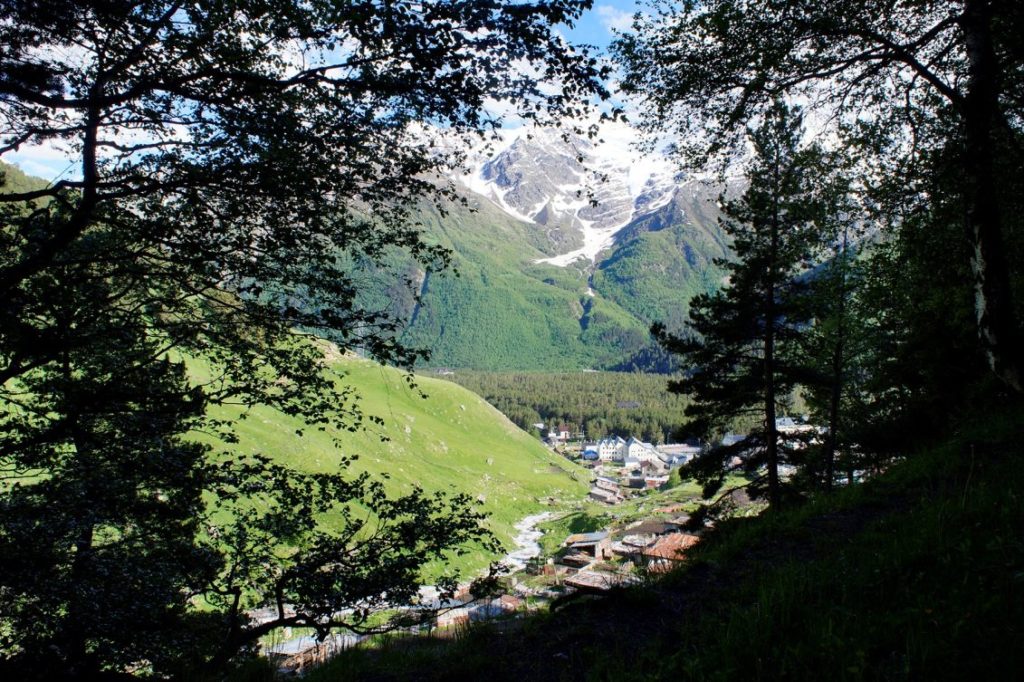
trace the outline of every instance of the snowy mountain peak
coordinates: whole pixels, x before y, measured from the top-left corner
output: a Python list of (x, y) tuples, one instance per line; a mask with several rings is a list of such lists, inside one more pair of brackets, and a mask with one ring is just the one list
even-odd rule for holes
[(544, 228), (560, 254), (540, 261), (562, 266), (583, 259), (594, 261), (600, 252), (612, 244), (616, 233), (637, 218), (657, 210), (670, 202), (676, 187), (676, 179), (670, 162), (664, 155), (642, 156), (632, 146), (636, 132), (622, 123), (606, 124), (596, 140), (547, 129), (522, 129), (508, 132), (503, 142), (488, 152), (479, 152), (471, 156), (470, 173), (460, 179), (470, 190), (489, 199), (509, 215)]

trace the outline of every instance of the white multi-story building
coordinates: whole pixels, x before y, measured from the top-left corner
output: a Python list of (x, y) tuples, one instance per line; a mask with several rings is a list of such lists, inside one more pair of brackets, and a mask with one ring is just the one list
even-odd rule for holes
[(626, 450), (627, 442), (620, 437), (617, 436), (613, 438), (607, 438), (600, 440), (597, 444), (598, 456), (601, 461), (624, 461), (626, 454)]
[(648, 462), (655, 463), (659, 465), (663, 464), (662, 460), (659, 456), (653, 445), (642, 441), (632, 436), (625, 445), (625, 459), (637, 460), (640, 462)]

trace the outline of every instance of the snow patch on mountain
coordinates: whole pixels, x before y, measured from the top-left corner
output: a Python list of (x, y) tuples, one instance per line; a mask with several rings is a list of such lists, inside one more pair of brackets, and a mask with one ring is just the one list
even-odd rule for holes
[(564, 267), (580, 259), (594, 261), (600, 252), (612, 245), (618, 232), (637, 218), (662, 208), (671, 202), (678, 182), (671, 162), (664, 154), (640, 154), (634, 147), (638, 134), (625, 123), (605, 123), (596, 139), (591, 139), (550, 129), (524, 128), (503, 132), (502, 137), (488, 149), (477, 149), (469, 156), (469, 173), (459, 179), (469, 190), (488, 199), (511, 217), (566, 234), (576, 248), (555, 256), (537, 261)]

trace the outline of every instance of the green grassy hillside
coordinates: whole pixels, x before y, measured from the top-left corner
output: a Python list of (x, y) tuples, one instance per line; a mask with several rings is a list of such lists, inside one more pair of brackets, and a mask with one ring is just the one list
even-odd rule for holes
[[(384, 422), (353, 433), (321, 432), (308, 428), (300, 438), (295, 432), (304, 426), (300, 421), (265, 407), (252, 408), (236, 426), (240, 441), (235, 450), (265, 454), (286, 465), (308, 471), (335, 471), (344, 455), (357, 455), (350, 471), (390, 476), (388, 487), (397, 494), (418, 485), (429, 491), (445, 490), (468, 493), (480, 500), (483, 509), (490, 514), (489, 526), (507, 546), (514, 535), (513, 524), (525, 516), (545, 508), (548, 498), (568, 502), (586, 495), (588, 476), (585, 471), (551, 452), (512, 423), (480, 397), (455, 384), (427, 377), (416, 377), (419, 389), (427, 398), (409, 387), (402, 372), (355, 357), (333, 359), (332, 369), (345, 373), (345, 381), (356, 388), (364, 414), (380, 417)], [(495, 557), (481, 554), (459, 558), (458, 569), (477, 570)], [(241, 408), (216, 407), (217, 417), (238, 418)], [(331, 438), (337, 436), (344, 442), (341, 449), (334, 446)]]

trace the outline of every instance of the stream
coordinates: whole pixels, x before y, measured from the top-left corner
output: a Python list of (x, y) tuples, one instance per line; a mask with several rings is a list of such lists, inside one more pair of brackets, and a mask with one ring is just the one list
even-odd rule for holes
[[(505, 556), (500, 562), (512, 573), (524, 570), (529, 560), (542, 554), (539, 540), (544, 533), (536, 527), (541, 523), (559, 517), (558, 513), (548, 511), (528, 516), (522, 519), (513, 526), (517, 534), (513, 540), (516, 549)], [(303, 635), (293, 638), (286, 637), (266, 646), (267, 651), (289, 655), (304, 651), (318, 644), (311, 635)], [(420, 587), (419, 594), (421, 603), (435, 608), (443, 606), (458, 606), (453, 602), (446, 604), (440, 603), (438, 589), (431, 584)], [(365, 637), (348, 634), (334, 634), (326, 644), (334, 650), (341, 650), (352, 646)]]
[(501, 563), (512, 572), (524, 570), (529, 560), (540, 555), (541, 551), (539, 540), (544, 533), (536, 527), (541, 523), (556, 518), (556, 514), (552, 512), (545, 512), (525, 517), (513, 526), (518, 533), (514, 539), (514, 543), (517, 549), (505, 556)]

